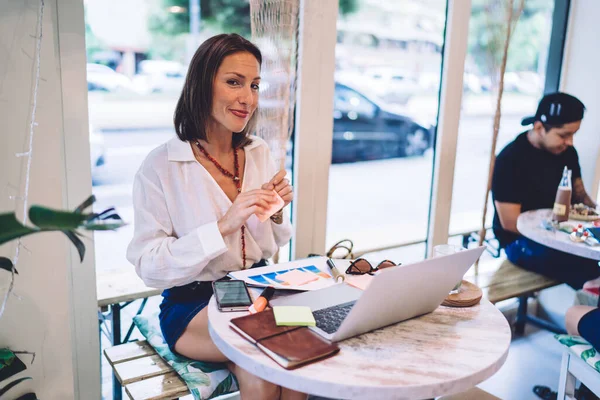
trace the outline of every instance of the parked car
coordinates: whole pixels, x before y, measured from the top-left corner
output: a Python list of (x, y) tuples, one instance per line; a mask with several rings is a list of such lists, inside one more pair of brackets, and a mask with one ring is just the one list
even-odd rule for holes
[(89, 126), (90, 152), (92, 181), (95, 185), (100, 179), (102, 171), (105, 169), (106, 159), (106, 150), (104, 140), (102, 133), (94, 128), (91, 123)]
[(334, 98), (334, 116), (332, 159), (332, 163), (341, 163), (397, 157), (418, 156), (423, 155), (427, 149), (432, 147), (435, 128), (431, 123), (419, 122), (403, 113), (401, 107), (388, 105), (375, 98), (362, 93), (346, 84), (336, 82)]
[(110, 92), (122, 90), (133, 91), (133, 85), (130, 79), (126, 76), (115, 71), (109, 67), (101, 64), (88, 63), (86, 67), (87, 73), (88, 91), (106, 91)]
[(133, 84), (140, 93), (163, 92), (169, 92), (178, 93), (182, 90), (185, 80), (186, 68), (179, 62), (163, 60), (144, 60), (139, 63), (139, 73), (133, 78)]
[(355, 89), (361, 91), (368, 90), (373, 94), (386, 103), (406, 104), (409, 99), (416, 94), (423, 91), (417, 80), (408, 73), (397, 68), (387, 66), (385, 67), (373, 67), (365, 68), (364, 72), (360, 72), (352, 70), (344, 70), (336, 72), (336, 80), (341, 84), (352, 83)]

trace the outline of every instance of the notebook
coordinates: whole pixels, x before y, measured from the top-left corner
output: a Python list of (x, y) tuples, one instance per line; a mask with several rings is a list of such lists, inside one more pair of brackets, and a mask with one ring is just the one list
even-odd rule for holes
[(305, 327), (289, 326), (276, 326), (273, 310), (269, 309), (262, 312), (232, 319), (229, 326), (246, 339), (257, 346), (263, 352), (284, 368), (291, 369), (335, 355), (340, 350), (337, 345), (328, 341), (312, 331)]

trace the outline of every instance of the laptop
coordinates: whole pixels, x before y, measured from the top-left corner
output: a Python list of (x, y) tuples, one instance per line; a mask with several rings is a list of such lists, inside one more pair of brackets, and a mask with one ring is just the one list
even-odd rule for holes
[(328, 340), (336, 342), (379, 328), (432, 312), (439, 306), (456, 284), (481, 255), (485, 248), (483, 246), (453, 254), (429, 259), (423, 261), (382, 270), (376, 274), (368, 287), (364, 291), (345, 284), (339, 284), (323, 289), (277, 298), (270, 301), (271, 306), (307, 306), (311, 308), (316, 321), (316, 327), (309, 327)]

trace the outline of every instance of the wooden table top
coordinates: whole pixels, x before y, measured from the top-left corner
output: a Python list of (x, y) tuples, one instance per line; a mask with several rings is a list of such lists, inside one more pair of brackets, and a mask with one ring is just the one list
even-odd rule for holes
[[(578, 256), (595, 260), (600, 260), (600, 246), (592, 247), (584, 243), (577, 243), (572, 241), (567, 233), (558, 230), (552, 231), (546, 229), (542, 227), (542, 221), (550, 218), (552, 210), (548, 209), (542, 209), (524, 212), (518, 217), (517, 224), (518, 231), (524, 236), (536, 242), (551, 248)], [(570, 220), (568, 221), (576, 225), (585, 222)]]
[(229, 320), (246, 313), (219, 313), (213, 297), (208, 307), (210, 335), (217, 346), (228, 358), (253, 374), (279, 385), (310, 394), (333, 398), (354, 399), (403, 399), (432, 398), (445, 394), (454, 394), (473, 387), (494, 374), (503, 364), (507, 356), (511, 338), (511, 332), (508, 322), (498, 309), (485, 299), (478, 305), (468, 308), (452, 308), (440, 306), (434, 312), (340, 342), (340, 353), (330, 358), (291, 371), (285, 370), (229, 327)]
[(98, 307), (102, 307), (117, 303), (130, 301), (162, 294), (162, 290), (147, 287), (137, 275), (133, 266), (128, 266), (117, 270), (105, 270), (97, 271), (96, 281), (97, 285), (97, 293)]

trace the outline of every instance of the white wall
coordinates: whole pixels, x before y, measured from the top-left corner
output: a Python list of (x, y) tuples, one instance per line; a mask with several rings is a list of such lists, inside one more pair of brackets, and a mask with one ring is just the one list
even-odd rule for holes
[[(29, 368), (19, 376), (30, 376), (34, 379), (10, 391), (7, 398), (15, 398), (31, 387), (42, 399), (94, 399), (100, 397), (98, 330), (96, 316), (93, 244), (87, 240), (88, 253), (85, 262), (80, 264), (75, 252), (65, 237), (57, 233), (43, 233), (25, 238), (23, 244), (27, 247), (21, 253), (13, 296), (9, 298), (6, 311), (0, 322), (0, 346), (36, 352), (35, 362), (31, 366), (29, 357), (21, 356)], [(38, 97), (37, 126), (34, 134), (29, 203), (58, 208), (73, 208), (91, 192), (89, 154), (88, 148), (84, 29), (82, 0), (46, 0), (43, 25), (43, 39), (41, 53), (41, 78)], [(22, 218), (23, 203), (20, 199), (12, 200), (8, 196), (23, 196), (27, 158), (18, 158), (14, 155), (27, 149), (35, 70), (37, 24), (39, 0), (0, 1), (0, 152), (0, 213), (18, 209)], [(0, 270), (0, 297), (4, 297), (10, 275)], [(0, 247), (0, 255), (12, 257), (14, 253), (14, 242)]]
[(584, 182), (588, 193), (594, 198), (598, 190), (598, 182), (600, 178), (600, 163), (599, 157), (600, 139), (600, 82), (598, 76), (600, 69), (600, 45), (597, 40), (600, 36), (600, 0), (572, 0), (567, 34), (567, 38), (561, 78), (561, 90), (577, 97), (586, 105), (587, 110), (580, 131), (575, 137), (575, 146), (579, 154)]

